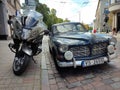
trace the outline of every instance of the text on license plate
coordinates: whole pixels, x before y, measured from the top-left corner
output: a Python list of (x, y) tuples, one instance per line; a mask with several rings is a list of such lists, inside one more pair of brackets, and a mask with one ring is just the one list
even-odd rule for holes
[(95, 65), (99, 64), (103, 64), (104, 62), (104, 58), (97, 58), (99, 59), (89, 60), (84, 61), (83, 66), (84, 67)]

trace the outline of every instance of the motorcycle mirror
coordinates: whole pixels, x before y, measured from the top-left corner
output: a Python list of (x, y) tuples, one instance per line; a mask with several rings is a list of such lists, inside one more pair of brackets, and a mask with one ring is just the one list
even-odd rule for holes
[(44, 30), (44, 35), (48, 35), (49, 34), (49, 30)]

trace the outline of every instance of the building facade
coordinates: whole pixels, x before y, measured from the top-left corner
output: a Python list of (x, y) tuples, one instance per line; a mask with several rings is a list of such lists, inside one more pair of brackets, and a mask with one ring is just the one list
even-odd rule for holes
[(0, 39), (9, 39), (7, 38), (11, 37), (10, 28), (7, 22), (8, 22), (8, 17), (11, 16), (16, 15), (16, 12), (20, 10), (21, 7), (20, 2), (19, 0), (0, 0), (0, 13), (1, 11), (0, 18)]
[(120, 0), (109, 0), (109, 10), (113, 15), (113, 17), (112, 28), (116, 28), (118, 32), (119, 30), (120, 32)]
[(104, 31), (105, 27), (104, 26), (104, 21), (106, 14), (108, 14), (107, 10), (108, 12), (108, 8), (109, 4), (108, 0), (99, 0), (98, 3), (96, 11), (96, 16), (95, 14), (96, 19), (94, 21), (94, 29), (97, 29), (98, 31), (99, 32)]

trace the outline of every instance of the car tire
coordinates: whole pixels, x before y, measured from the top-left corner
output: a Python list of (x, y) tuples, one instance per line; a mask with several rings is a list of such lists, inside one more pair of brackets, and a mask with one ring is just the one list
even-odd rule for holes
[(58, 72), (63, 72), (64, 68), (59, 66), (57, 63), (56, 58), (56, 53), (54, 48), (52, 48), (52, 51), (49, 46), (49, 49), (51, 54), (54, 61), (55, 66)]
[(51, 55), (52, 53), (52, 51), (49, 45), (49, 51)]

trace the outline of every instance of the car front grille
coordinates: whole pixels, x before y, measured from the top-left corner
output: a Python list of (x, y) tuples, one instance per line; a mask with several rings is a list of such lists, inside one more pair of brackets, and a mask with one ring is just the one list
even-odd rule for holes
[(89, 56), (90, 52), (89, 47), (87, 46), (81, 46), (77, 47), (74, 47), (70, 48), (70, 51), (72, 51), (74, 56), (75, 56), (78, 57), (76, 56), (82, 57)]
[(92, 55), (98, 55), (105, 54), (107, 51), (107, 43), (98, 43), (100, 44), (95, 44), (92, 49)]
[[(100, 44), (95, 44), (91, 46), (82, 46), (72, 47), (68, 50), (72, 51), (74, 56), (77, 57), (83, 57), (92, 56), (105, 54), (107, 51), (107, 45), (109, 44), (105, 43), (98, 43)], [(91, 49), (90, 50), (90, 48), (91, 48)]]

